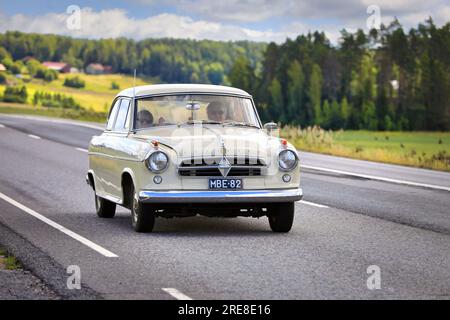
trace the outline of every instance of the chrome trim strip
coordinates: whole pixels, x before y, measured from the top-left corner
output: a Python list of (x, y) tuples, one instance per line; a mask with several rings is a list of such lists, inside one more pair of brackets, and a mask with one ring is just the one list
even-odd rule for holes
[[(218, 169), (219, 167), (219, 165), (199, 165), (197, 166), (179, 166), (176, 168), (180, 171), (186, 171), (202, 169)], [(267, 167), (262, 165), (259, 166), (255, 166), (249, 165), (250, 166), (240, 165), (231, 165), (230, 169), (262, 169)]]
[(104, 153), (96, 152), (88, 152), (88, 155), (91, 156), (95, 156), (107, 158), (120, 160), (136, 162), (144, 162), (138, 159), (132, 158), (128, 158), (116, 156), (109, 155)]
[(302, 188), (296, 188), (298, 189), (262, 190), (216, 191), (201, 190), (197, 191), (152, 191), (144, 190), (139, 192), (139, 198), (141, 202), (150, 203), (234, 203), (261, 203), (284, 202), (291, 202), (301, 200), (303, 196)]
[[(183, 163), (187, 162), (188, 163), (194, 161), (194, 162), (200, 160), (214, 163), (218, 164), (217, 159), (219, 163), (223, 156), (219, 155), (215, 157), (205, 157), (202, 155), (200, 156), (196, 156), (185, 158), (187, 157), (179, 158), (180, 162), (179, 167)], [(237, 158), (238, 161), (234, 162), (233, 161), (234, 165), (242, 165), (240, 162), (243, 160), (249, 160), (249, 162), (261, 162), (261, 166), (265, 166), (267, 165), (266, 160), (260, 157), (252, 157), (237, 155), (226, 155), (227, 159)], [(258, 165), (254, 163), (250, 164), (248, 165)]]

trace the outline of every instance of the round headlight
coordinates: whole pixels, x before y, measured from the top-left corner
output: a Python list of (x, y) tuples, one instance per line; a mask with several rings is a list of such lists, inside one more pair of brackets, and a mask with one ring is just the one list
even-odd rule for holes
[(153, 172), (158, 173), (163, 171), (167, 168), (168, 164), (168, 157), (165, 153), (160, 151), (155, 151), (157, 152), (152, 153), (148, 159), (147, 161), (147, 165), (149, 169)]
[(279, 166), (281, 170), (285, 171), (289, 171), (293, 169), (297, 164), (297, 155), (291, 150), (284, 150), (279, 153)]

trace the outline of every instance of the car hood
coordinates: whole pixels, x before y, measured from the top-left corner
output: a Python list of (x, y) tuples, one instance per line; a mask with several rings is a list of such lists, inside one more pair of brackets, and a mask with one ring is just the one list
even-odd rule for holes
[(180, 160), (186, 159), (194, 157), (222, 156), (224, 146), (226, 156), (253, 157), (257, 157), (263, 160), (268, 160), (274, 150), (278, 150), (280, 143), (278, 138), (268, 135), (265, 130), (254, 128), (237, 127), (217, 125), (188, 125), (186, 126), (170, 126), (153, 128), (136, 132), (135, 138), (140, 140), (157, 141), (162, 145), (173, 150), (177, 155)]

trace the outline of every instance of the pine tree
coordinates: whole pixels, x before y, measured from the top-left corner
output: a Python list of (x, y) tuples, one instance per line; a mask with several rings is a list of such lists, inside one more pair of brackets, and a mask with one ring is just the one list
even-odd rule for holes
[(320, 66), (316, 64), (313, 64), (309, 84), (307, 91), (307, 94), (309, 102), (308, 106), (309, 110), (309, 114), (313, 115), (313, 119), (306, 119), (311, 123), (321, 124), (323, 121), (321, 106), (321, 97), (322, 79), (322, 75)]
[(291, 64), (287, 72), (289, 80), (288, 93), (287, 122), (303, 125), (307, 124), (306, 123), (306, 113), (303, 107), (303, 98), (304, 80), (304, 76), (302, 68), (300, 64), (296, 59)]

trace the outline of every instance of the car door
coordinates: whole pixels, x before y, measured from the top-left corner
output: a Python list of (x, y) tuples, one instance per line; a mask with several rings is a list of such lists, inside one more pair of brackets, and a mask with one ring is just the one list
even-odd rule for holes
[(118, 102), (117, 114), (113, 125), (106, 130), (104, 134), (105, 136), (104, 153), (106, 157), (105, 166), (106, 164), (104, 175), (105, 191), (111, 196), (118, 200), (122, 198), (121, 181), (121, 175), (124, 167), (129, 159), (127, 148), (127, 137), (129, 132), (130, 112), (130, 98), (121, 98)]
[(109, 132), (111, 132), (114, 127), (115, 122), (119, 110), (121, 99), (119, 98), (114, 100), (109, 114), (105, 130), (102, 134), (93, 138), (91, 142), (90, 151), (90, 168), (94, 170), (95, 184), (95, 189), (97, 195), (113, 201), (118, 200), (114, 198), (110, 198), (110, 189), (108, 186), (108, 182), (107, 178), (110, 165), (110, 153), (111, 146), (109, 142)]

